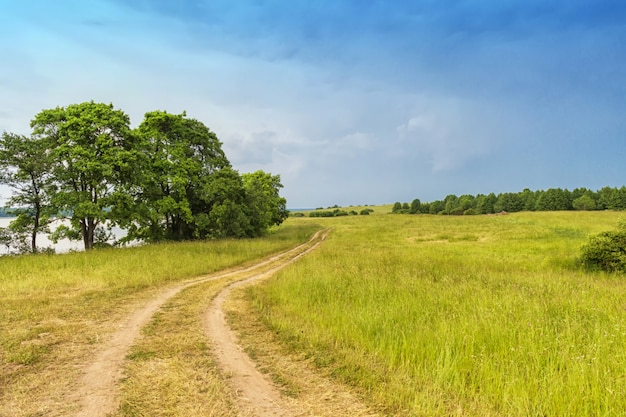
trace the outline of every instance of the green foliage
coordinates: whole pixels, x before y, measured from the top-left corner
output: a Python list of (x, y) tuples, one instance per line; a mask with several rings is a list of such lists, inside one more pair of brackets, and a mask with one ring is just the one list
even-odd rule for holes
[(558, 188), (551, 188), (544, 192), (540, 195), (537, 201), (537, 210), (543, 211), (547, 211), (570, 210), (571, 208), (570, 195), (569, 191)]
[(42, 111), (31, 122), (35, 135), (49, 144), (50, 155), (53, 163), (50, 171), (56, 186), (51, 194), (51, 204), (55, 211), (69, 213), (71, 228), (81, 234), (86, 249), (93, 249), (97, 228), (102, 227), (109, 227), (118, 220), (113, 215), (118, 212), (109, 210), (117, 193), (124, 193), (120, 185), (129, 181), (129, 176), (136, 160), (134, 149), (134, 138), (129, 127), (130, 121), (128, 116), (120, 110), (115, 110), (112, 104), (108, 105), (91, 101)]
[(431, 214), (438, 214), (443, 213), (444, 209), (445, 211), (445, 206), (444, 202), (440, 200), (437, 200), (432, 202), (428, 205), (429, 209), (428, 213)]
[(315, 218), (316, 217), (334, 217), (334, 215), (335, 215), (333, 211), (321, 210), (316, 210), (309, 213), (309, 217)]
[(421, 203), (419, 199), (414, 199), (411, 204), (409, 213), (411, 214), (415, 214), (420, 212), (421, 207)]
[(493, 192), (488, 195), (484, 195), (480, 194), (475, 198), (476, 206), (476, 212), (479, 214), (491, 214), (495, 212), (495, 208), (494, 207), (497, 201), (497, 197)]
[(271, 226), (280, 225), (288, 216), (288, 212), (286, 208), (286, 199), (279, 196), (279, 190), (283, 187), (279, 175), (272, 175), (259, 170), (255, 172), (243, 175), (243, 181), (246, 201), (247, 213), (250, 219), (250, 231), (252, 236), (258, 236), (265, 230)]
[(309, 213), (309, 217), (314, 217), (312, 218), (321, 217), (335, 217), (348, 216), (349, 214), (347, 211), (336, 208), (333, 210), (316, 210)]
[[(221, 143), (210, 129), (197, 120), (187, 118), (185, 113), (175, 115), (162, 111), (146, 112), (144, 119), (137, 129), (136, 134), (139, 140), (139, 168), (134, 178), (134, 184), (137, 189), (134, 205), (141, 207), (134, 215), (126, 219), (129, 227), (128, 239), (139, 239), (151, 241), (188, 239), (213, 235), (216, 228), (229, 216), (236, 217), (229, 209), (227, 198), (236, 198), (237, 191), (225, 195), (223, 182), (228, 182), (231, 176), (227, 174), (217, 177), (216, 173), (231, 166), (221, 148)], [(241, 195), (236, 202), (240, 204), (242, 199)], [(239, 194), (242, 187), (239, 179)], [(217, 211), (211, 214), (214, 205)]]
[(37, 138), (11, 134), (4, 132), (0, 140), (0, 182), (9, 186), (13, 191), (12, 195), (7, 204), (16, 208), (8, 210), (8, 215), (17, 216), (17, 220), (12, 221), (5, 237), (10, 236), (9, 242), (21, 252), (37, 252), (37, 234), (48, 232), (48, 226), (52, 219), (52, 211), (50, 207), (50, 196), (53, 191), (50, 170), (52, 159), (50, 148), (50, 144)]
[(393, 207), (391, 212), (394, 214), (415, 214), (419, 208), (419, 200), (414, 200), (411, 206), (410, 207), (408, 203), (402, 203), (398, 202), (394, 203)]
[(526, 188), (521, 192), (515, 193), (511, 192), (496, 194), (463, 195), (459, 197), (453, 194), (446, 196), (444, 200), (438, 200), (423, 203), (418, 199), (414, 199), (410, 207), (405, 203), (397, 202), (393, 205), (392, 213), (403, 214), (407, 213), (414, 214), (418, 212), (432, 214), (459, 215), (490, 214), (504, 212), (537, 211), (594, 210), (626, 210), (626, 185), (619, 188), (605, 187), (596, 192), (583, 188), (577, 188), (570, 192), (568, 189), (552, 188), (545, 190), (532, 191)]
[(519, 194), (513, 193), (501, 193), (498, 197), (494, 205), (493, 206), (494, 212), (515, 212), (522, 211), (524, 207), (524, 203), (522, 199)]
[(280, 196), (280, 176), (259, 171), (242, 176), (232, 168), (215, 133), (198, 120), (187, 118), (185, 113), (175, 115), (162, 111), (148, 112), (137, 129), (131, 131), (129, 116), (112, 106), (91, 101), (42, 111), (31, 121), (32, 138), (4, 133), (0, 142), (0, 182), (13, 187), (13, 195), (8, 204), (14, 205), (13, 215), (19, 216), (10, 229), (2, 232), (2, 243), (22, 249), (30, 232), (33, 252), (37, 250), (35, 239), (38, 233), (48, 232), (47, 226), (53, 217), (69, 217), (69, 225), (58, 228), (51, 237), (54, 241), (63, 238), (83, 240), (85, 249), (101, 246), (110, 238), (112, 227), (119, 226), (128, 232), (122, 243), (136, 240), (149, 242), (230, 237), (257, 237), (270, 227), (281, 224), (287, 217), (286, 200)]
[(573, 200), (572, 205), (575, 210), (596, 210), (596, 202), (591, 192), (586, 192), (583, 195)]
[(619, 223), (617, 230), (611, 231), (606, 231), (592, 237), (582, 248), (581, 260), (584, 266), (590, 269), (596, 269), (611, 272), (626, 272), (626, 220)]

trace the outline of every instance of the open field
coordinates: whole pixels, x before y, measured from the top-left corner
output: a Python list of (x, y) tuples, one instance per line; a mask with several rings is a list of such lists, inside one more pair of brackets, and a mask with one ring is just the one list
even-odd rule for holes
[[(361, 415), (482, 416), (621, 416), (626, 409), (626, 279), (622, 276), (584, 272), (576, 265), (580, 247), (590, 235), (613, 228), (626, 214), (614, 212), (549, 212), (486, 216), (389, 215), (386, 207), (374, 207), (373, 215), (330, 218), (292, 218), (266, 239), (183, 243), (51, 256), (0, 257), (0, 416), (75, 415), (80, 411), (75, 398), (80, 378), (93, 357), (120, 329), (120, 323), (164, 292), (192, 278), (244, 266), (301, 243), (322, 227), (333, 229), (317, 249), (259, 285), (236, 291), (234, 303), (228, 302), (230, 322), (239, 330), (247, 353), (282, 387), (283, 399), (298, 415), (335, 416)], [(141, 337), (133, 341), (123, 364), (124, 379), (119, 386), (118, 409), (110, 416), (236, 416), (243, 415), (228, 379), (220, 370), (202, 324), (208, 304), (228, 284), (240, 278), (242, 273), (188, 286), (165, 302), (141, 330)], [(354, 388), (357, 395), (327, 381), (326, 376)]]
[[(0, 258), (0, 416), (67, 415), (77, 412), (76, 405), (69, 400), (86, 365), (119, 328), (125, 318), (168, 288), (176, 288), (181, 281), (234, 267), (239, 267), (294, 246), (308, 239), (320, 227), (312, 224), (303, 227), (286, 225), (266, 238), (250, 240), (233, 240), (155, 245), (117, 250), (107, 250), (52, 256), (43, 255)], [(163, 335), (146, 348), (155, 351), (167, 340), (170, 352), (182, 353), (175, 349), (191, 342), (195, 350), (200, 352), (199, 362), (208, 364), (206, 341), (190, 342), (199, 336), (191, 328), (178, 339), (167, 339), (171, 334)], [(229, 280), (223, 279), (202, 284), (205, 292), (191, 291), (200, 301), (189, 308), (198, 309), (216, 293), (216, 288)], [(203, 386), (222, 383), (209, 366), (203, 374), (214, 379)], [(148, 332), (163, 320), (163, 314), (172, 309), (171, 304), (143, 332)], [(129, 359), (141, 359), (146, 356), (136, 351), (146, 343), (136, 346)], [(163, 392), (151, 390), (155, 398), (167, 398), (166, 387)], [(186, 312), (176, 310), (179, 320), (191, 320)], [(121, 411), (129, 408), (128, 401), (124, 395)], [(227, 410), (215, 415), (229, 415)]]
[[(407, 215), (355, 216), (314, 220), (334, 230), (320, 249), (264, 284), (248, 289), (247, 296), (265, 322), (294, 353), (300, 352), (328, 375), (358, 387), (370, 404), (392, 415), (543, 416), (622, 416), (626, 411), (626, 277), (580, 271), (576, 262), (580, 247), (592, 233), (613, 229), (624, 214), (617, 212), (546, 212), (488, 216), (411, 216)], [(308, 222), (312, 219), (300, 218), (289, 222)]]

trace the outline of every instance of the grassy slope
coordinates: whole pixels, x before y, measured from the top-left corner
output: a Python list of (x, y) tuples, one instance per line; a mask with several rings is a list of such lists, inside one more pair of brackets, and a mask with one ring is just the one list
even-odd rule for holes
[(623, 214), (610, 212), (550, 212), (468, 217), (387, 215), (315, 219), (335, 229), (323, 247), (265, 284), (250, 290), (252, 299), (285, 343), (313, 358), (319, 366), (339, 378), (361, 388), (365, 397), (394, 415), (574, 415), (578, 416), (621, 415), (626, 411), (626, 284), (625, 277), (586, 273), (577, 269), (576, 258), (588, 235), (613, 228)]
[(318, 227), (312, 224), (304, 227), (285, 225), (264, 239), (163, 244), (123, 249), (99, 250), (86, 253), (74, 253), (52, 256), (44, 255), (0, 258), (0, 416), (48, 415), (64, 407), (60, 404), (81, 371), (77, 365), (87, 360), (102, 339), (115, 330), (116, 322), (134, 309), (136, 304), (154, 294), (169, 283), (243, 264), (293, 246), (307, 239)]

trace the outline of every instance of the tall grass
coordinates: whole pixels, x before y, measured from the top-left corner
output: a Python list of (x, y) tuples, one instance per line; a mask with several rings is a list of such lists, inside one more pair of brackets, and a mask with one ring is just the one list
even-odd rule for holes
[(0, 257), (0, 416), (37, 415), (58, 414), (58, 402), (63, 402), (63, 396), (80, 371), (75, 364), (84, 362), (93, 350), (93, 346), (115, 330), (120, 319), (133, 310), (134, 306), (172, 283), (247, 263), (294, 246), (308, 239), (320, 227), (314, 224), (285, 225), (260, 239), (170, 243), (120, 249), (106, 249), (57, 255), (38, 255), (15, 257)]
[(309, 356), (335, 376), (360, 388), (366, 398), (394, 415), (551, 416), (617, 416), (626, 413), (626, 277), (583, 272), (577, 267), (578, 250), (591, 234), (614, 227), (621, 215), (617, 213), (552, 212), (548, 213), (520, 213), (503, 216), (364, 216), (325, 220), (335, 229), (321, 248), (261, 286), (249, 290), (259, 309), (284, 341)]
[[(91, 311), (96, 300), (105, 301), (103, 308), (115, 307), (105, 304), (107, 300), (150, 288), (239, 265), (290, 247), (308, 238), (316, 228), (315, 224), (306, 227), (296, 226), (286, 226), (262, 239), (230, 240), (195, 242), (168, 243), (120, 249), (106, 249), (57, 255), (37, 255), (14, 257), (0, 257), (0, 340), (5, 350), (4, 355), (11, 355), (15, 349), (8, 349), (12, 339), (9, 334), (15, 332), (31, 332), (32, 328), (47, 320), (64, 319), (79, 316), (100, 316), (103, 311)], [(22, 342), (17, 338), (14, 343)]]

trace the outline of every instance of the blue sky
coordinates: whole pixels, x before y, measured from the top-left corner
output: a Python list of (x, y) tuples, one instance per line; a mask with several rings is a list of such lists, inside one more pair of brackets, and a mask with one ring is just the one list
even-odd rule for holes
[(185, 111), (217, 133), (233, 166), (242, 173), (262, 169), (281, 176), (289, 207), (372, 204), (443, 199), (446, 195), (510, 192), (532, 189), (621, 186), (626, 182), (626, 2), (603, 0), (493, 0), (377, 0), (236, 0), (166, 0), (0, 1), (0, 130), (28, 134), (30, 119), (41, 110), (91, 100), (113, 104), (128, 113), (136, 126), (148, 110)]

